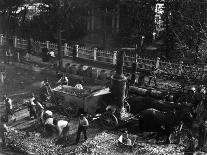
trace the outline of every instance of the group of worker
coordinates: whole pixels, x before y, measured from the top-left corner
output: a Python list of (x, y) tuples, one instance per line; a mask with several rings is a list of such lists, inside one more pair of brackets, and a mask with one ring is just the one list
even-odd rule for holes
[[(58, 120), (55, 118), (54, 117), (52, 112), (48, 110), (46, 110), (43, 115), (43, 124), (46, 132), (50, 135), (57, 135), (57, 139), (62, 138), (66, 141), (68, 140), (68, 136), (70, 128), (70, 123), (68, 121), (64, 120)], [(89, 125), (89, 123), (86, 117), (82, 114), (80, 114), (78, 124), (78, 129), (77, 131), (76, 142), (74, 143), (78, 144), (79, 142), (81, 133), (83, 132), (84, 136), (84, 140), (87, 140), (87, 128)]]
[[(193, 118), (194, 122), (191, 131), (192, 129), (192, 137), (198, 135), (198, 144), (197, 149), (201, 149), (206, 145), (207, 141), (207, 98), (206, 89), (204, 85), (199, 85), (201, 86), (191, 86), (187, 93), (182, 93), (180, 92), (178, 100), (178, 102), (182, 102), (187, 104), (187, 106), (191, 107), (191, 111)], [(174, 97), (172, 94), (168, 93), (165, 97), (165, 100), (173, 103), (175, 102)]]

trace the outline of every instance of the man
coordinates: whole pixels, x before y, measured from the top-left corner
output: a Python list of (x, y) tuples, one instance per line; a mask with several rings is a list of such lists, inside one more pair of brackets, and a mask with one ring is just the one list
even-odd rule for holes
[(2, 147), (5, 147), (6, 146), (5, 141), (5, 134), (8, 130), (8, 128), (5, 123), (1, 122), (0, 123), (0, 137), (2, 141)]
[(49, 84), (48, 79), (43, 79), (45, 80), (41, 82), (41, 87), (40, 88), (39, 95), (41, 102), (44, 102), (48, 100), (50, 93), (49, 92), (50, 88)]
[(70, 125), (69, 127), (69, 125), (68, 121), (63, 120), (59, 120), (59, 121), (54, 120), (53, 122), (57, 129), (58, 133), (58, 138), (59, 138), (63, 137), (66, 141), (67, 139)]
[(55, 134), (53, 133), (57, 133), (57, 129), (55, 125), (54, 124), (55, 120), (56, 121), (52, 116), (48, 116), (45, 120), (44, 124), (45, 130), (49, 136), (53, 136)]
[(10, 64), (11, 59), (13, 55), (10, 48), (9, 48), (7, 52), (6, 50), (6, 53), (7, 63)]
[(40, 87), (47, 86), (49, 83), (47, 78), (46, 78), (40, 83)]
[(30, 119), (34, 119), (37, 118), (35, 106), (37, 105), (34, 103), (35, 99), (34, 95), (32, 92), (31, 97), (28, 102), (28, 106), (27, 104), (28, 108), (28, 110), (30, 114)]
[(66, 75), (65, 74), (64, 72), (62, 75), (62, 76), (57, 83), (61, 85), (68, 85), (68, 79)]
[(127, 74), (126, 77), (127, 79), (126, 84), (125, 97), (129, 96), (128, 95), (129, 87), (131, 83), (131, 79), (130, 74)]
[(79, 89), (83, 89), (83, 85), (82, 87), (83, 82), (81, 81), (79, 81), (79, 83), (75, 85), (75, 88)]
[(5, 95), (4, 94), (3, 99), (4, 103), (6, 107), (6, 115), (5, 116), (6, 122), (8, 122), (10, 114), (12, 117), (12, 108), (13, 110), (12, 100)]
[(129, 139), (128, 134), (127, 130), (126, 132), (125, 130), (125, 139), (123, 140), (126, 140), (122, 142), (126, 144), (126, 145), (130, 145), (131, 147), (132, 143), (131, 139)]
[(89, 123), (87, 119), (86, 120), (86, 116), (85, 118), (83, 114), (81, 114), (79, 118), (79, 124), (77, 134), (76, 140), (76, 144), (78, 144), (80, 137), (81, 132), (83, 132), (85, 141), (87, 140), (87, 135), (86, 131), (88, 126), (89, 126)]
[(42, 121), (44, 111), (44, 107), (42, 106), (40, 102), (37, 101), (37, 99), (34, 100), (35, 106), (37, 119), (39, 120), (42, 125), (43, 123), (43, 119)]
[(155, 66), (152, 66), (150, 73), (148, 84), (149, 85), (150, 85), (152, 78), (154, 81), (154, 83), (157, 88), (157, 85), (156, 76), (157, 70)]

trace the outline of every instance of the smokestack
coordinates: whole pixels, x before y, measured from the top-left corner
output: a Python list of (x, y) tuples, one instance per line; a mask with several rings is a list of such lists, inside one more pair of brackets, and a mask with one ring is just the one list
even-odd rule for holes
[(126, 93), (126, 83), (127, 79), (123, 74), (124, 55), (124, 51), (119, 51), (118, 54), (116, 67), (116, 71), (115, 75), (112, 76), (111, 83), (111, 92), (114, 98), (116, 105), (118, 111), (121, 112), (121, 111), (124, 107), (124, 100), (126, 96), (125, 91)]

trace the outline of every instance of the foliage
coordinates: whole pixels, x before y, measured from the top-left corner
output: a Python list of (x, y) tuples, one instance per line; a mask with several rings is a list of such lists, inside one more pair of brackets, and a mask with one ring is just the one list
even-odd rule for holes
[(138, 44), (136, 43), (139, 42), (138, 36), (141, 35), (145, 36), (145, 42), (151, 42), (152, 38), (152, 33), (154, 29), (154, 17), (155, 13), (154, 11), (156, 2), (152, 0), (148, 1), (149, 0), (137, 1), (130, 2), (123, 0), (120, 4), (121, 8), (120, 12), (121, 14), (121, 18), (120, 16), (121, 22), (119, 23), (124, 23), (119, 27), (121, 27), (120, 30), (119, 39), (121, 39), (122, 43), (134, 44)]
[[(176, 0), (172, 1), (168, 1), (169, 5), (168, 8), (165, 4), (165, 10), (164, 19), (166, 28), (167, 26), (169, 26), (168, 30), (166, 29), (167, 33), (171, 33), (171, 39), (170, 37), (169, 41), (173, 46), (169, 49), (173, 50), (174, 44), (176, 42), (178, 46), (177, 46), (180, 50), (184, 51), (188, 50), (191, 54), (193, 50), (194, 52), (194, 57), (197, 57), (199, 51), (200, 45), (202, 45), (207, 39), (207, 33), (206, 28), (207, 22), (205, 18), (206, 18), (206, 8), (207, 4), (206, 2), (205, 4), (203, 0)], [(166, 26), (166, 18), (168, 18), (169, 22)], [(169, 35), (165, 36), (169, 38)], [(168, 14), (165, 13), (167, 12)]]

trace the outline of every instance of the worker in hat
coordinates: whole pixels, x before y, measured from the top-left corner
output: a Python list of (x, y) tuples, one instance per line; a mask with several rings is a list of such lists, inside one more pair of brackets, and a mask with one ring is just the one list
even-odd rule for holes
[(86, 132), (88, 125), (89, 127), (89, 123), (86, 117), (82, 114), (81, 114), (79, 118), (79, 122), (77, 134), (76, 140), (76, 144), (78, 144), (80, 137), (81, 132), (83, 132), (84, 135), (84, 139), (87, 140), (87, 130)]
[(56, 127), (54, 123), (57, 121), (54, 117), (53, 119), (53, 113), (51, 111), (47, 110), (46, 110), (43, 115), (43, 121), (44, 119), (43, 125), (44, 123), (44, 128), (46, 132), (49, 136), (52, 136), (58, 132)]

